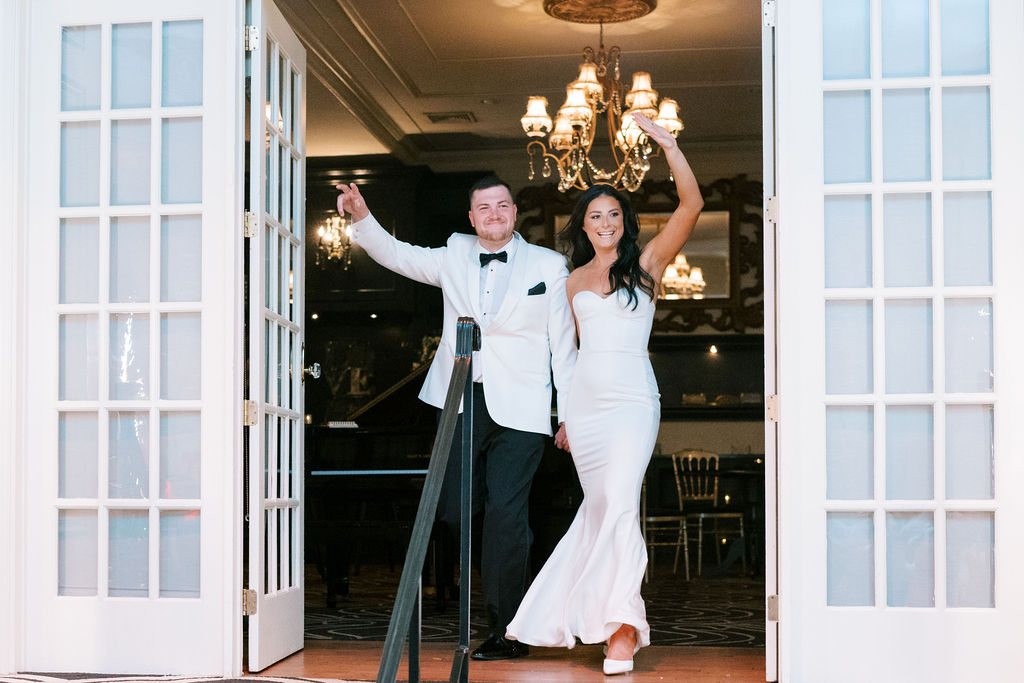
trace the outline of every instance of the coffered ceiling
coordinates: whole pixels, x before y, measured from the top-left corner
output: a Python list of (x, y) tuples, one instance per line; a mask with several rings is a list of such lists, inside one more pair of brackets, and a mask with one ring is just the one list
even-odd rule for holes
[[(524, 136), (519, 122), (529, 94), (546, 95), (552, 116), (565, 97), (565, 85), (577, 76), (583, 46), (599, 47), (599, 26), (561, 22), (544, 13), (541, 0), (277, 0), (279, 7), (308, 50), (307, 140), (309, 156), (324, 156), (390, 153), (406, 162), (441, 168), (469, 164), (487, 156), (516, 154), (525, 165)], [(633, 71), (649, 71), (659, 94), (677, 99), (685, 128), (680, 138), (689, 146), (759, 145), (761, 136), (761, 13), (759, 0), (659, 0), (657, 8), (645, 18), (604, 26), (604, 45), (621, 47), (622, 80), (628, 81)]]

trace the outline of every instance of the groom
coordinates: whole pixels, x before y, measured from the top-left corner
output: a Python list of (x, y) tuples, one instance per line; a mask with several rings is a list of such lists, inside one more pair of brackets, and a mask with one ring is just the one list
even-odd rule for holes
[[(490, 635), (471, 655), (476, 660), (510, 659), (528, 654), (528, 645), (503, 638), (507, 626), (518, 608), (529, 582), (529, 551), (533, 540), (528, 521), (528, 500), (532, 478), (543, 454), (545, 437), (551, 435), (550, 407), (553, 374), (560, 426), (555, 436), (555, 446), (566, 448), (563, 406), (576, 358), (574, 326), (565, 291), (567, 267), (565, 258), (550, 250), (527, 243), (515, 230), (517, 211), (508, 186), (493, 175), (477, 182), (471, 189), (469, 219), (477, 235), (452, 234), (444, 248), (417, 247), (395, 239), (374, 220), (355, 184), (339, 184), (338, 211), (352, 214), (352, 237), (378, 264), (415, 281), (441, 287), (444, 303), (443, 334), (419, 398), (432, 406), (443, 407), (454, 363), (457, 318), (471, 315), (481, 327), (481, 349), (473, 355), (474, 408), (473, 431), (473, 514), (483, 510), (481, 570)], [(441, 494), (439, 518), (455, 531), (460, 523), (461, 442), (454, 440)], [(455, 434), (462, 430), (460, 415)]]

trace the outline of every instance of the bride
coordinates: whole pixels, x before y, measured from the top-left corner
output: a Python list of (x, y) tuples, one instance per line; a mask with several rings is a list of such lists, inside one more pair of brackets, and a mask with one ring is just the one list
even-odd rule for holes
[(663, 150), (675, 181), (680, 203), (664, 227), (641, 251), (637, 243), (639, 229), (636, 213), (627, 197), (608, 185), (596, 184), (581, 195), (563, 233), (570, 245), (573, 270), (567, 281), (567, 295), (575, 318), (580, 349), (565, 416), (566, 436), (585, 496), (571, 526), (533, 582), (505, 636), (531, 645), (573, 648), (577, 638), (584, 643), (608, 642), (602, 670), (608, 675), (632, 671), (634, 653), (650, 643), (650, 630), (640, 589), (648, 559), (639, 524), (639, 499), (643, 478), (652, 453), (660, 421), (659, 390), (646, 352), (662, 273), (690, 236), (704, 202), (694, 175), (671, 133), (642, 116), (633, 116), (641, 130)]

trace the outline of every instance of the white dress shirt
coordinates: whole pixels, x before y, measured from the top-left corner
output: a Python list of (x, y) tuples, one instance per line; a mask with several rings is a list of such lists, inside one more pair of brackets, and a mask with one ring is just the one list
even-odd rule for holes
[[(479, 266), (480, 273), (479, 304), (480, 302), (481, 319), (477, 321), (482, 329), (486, 328), (498, 313), (502, 304), (507, 291), (516, 249), (516, 240), (511, 240), (499, 250), (507, 252), (507, 263), (496, 259), (492, 260), (485, 266)], [(473, 378), (476, 383), (482, 381), (484, 368), (479, 360), (479, 353), (474, 353), (473, 366)], [(497, 253), (488, 251), (478, 244), (477, 260), (480, 254)]]

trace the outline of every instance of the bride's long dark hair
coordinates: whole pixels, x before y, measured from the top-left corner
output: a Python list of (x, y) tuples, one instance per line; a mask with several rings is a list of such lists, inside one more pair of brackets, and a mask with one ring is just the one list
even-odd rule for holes
[(638, 244), (639, 226), (635, 210), (626, 196), (608, 184), (594, 184), (579, 197), (564, 229), (560, 232), (560, 236), (569, 246), (569, 259), (574, 268), (584, 265), (594, 257), (595, 251), (583, 227), (586, 214), (591, 202), (599, 196), (608, 196), (616, 200), (621, 207), (624, 231), (617, 247), (618, 257), (609, 270), (609, 294), (624, 289), (634, 310), (639, 303), (635, 288), (639, 288), (654, 298), (654, 278), (639, 265), (640, 248)]

